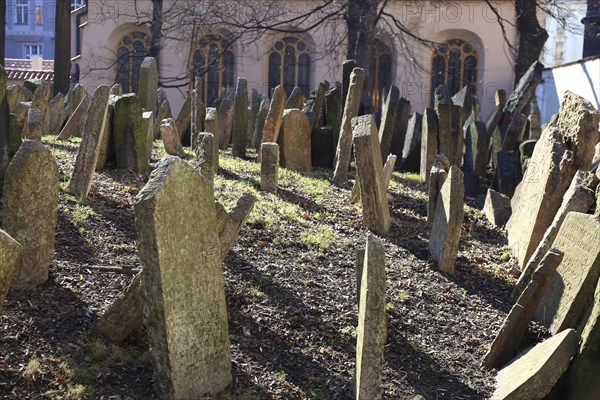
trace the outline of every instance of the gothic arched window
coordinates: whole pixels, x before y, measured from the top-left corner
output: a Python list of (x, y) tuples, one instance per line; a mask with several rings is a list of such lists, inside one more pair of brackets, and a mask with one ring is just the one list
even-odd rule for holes
[(295, 36), (288, 36), (276, 41), (270, 51), (269, 56), (268, 83), (269, 94), (278, 84), (283, 84), (287, 95), (289, 96), (295, 86), (299, 87), (307, 98), (310, 92), (311, 63), (309, 47), (305, 41)]
[(438, 46), (432, 61), (432, 91), (443, 83), (447, 84), (451, 95), (455, 94), (468, 84), (477, 84), (478, 75), (477, 71), (478, 67), (478, 56), (476, 51), (472, 45), (465, 41), (460, 39), (452, 39)]
[(203, 82), (203, 99), (206, 105), (211, 105), (220, 96), (223, 89), (234, 88), (234, 80), (235, 58), (231, 41), (218, 34), (208, 34), (201, 37), (197, 40), (193, 56), (193, 76), (202, 76)]
[(144, 58), (148, 55), (149, 49), (149, 44), (150, 36), (144, 32), (137, 31), (130, 33), (122, 38), (118, 46), (117, 53), (117, 83), (120, 83), (125, 93), (130, 92), (137, 93), (138, 85), (139, 71)]
[(383, 103), (383, 95), (391, 85), (392, 81), (392, 49), (380, 39), (375, 39), (373, 46), (372, 55), (370, 64), (369, 75), (367, 78), (367, 91), (366, 95), (370, 97), (372, 103), (373, 111), (380, 110)]

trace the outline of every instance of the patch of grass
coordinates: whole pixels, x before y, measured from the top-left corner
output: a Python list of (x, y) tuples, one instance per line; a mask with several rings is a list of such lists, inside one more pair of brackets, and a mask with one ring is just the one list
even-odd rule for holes
[(72, 143), (81, 143), (82, 139), (82, 137), (73, 136), (69, 138), (68, 141)]
[(257, 394), (248, 389), (240, 393), (235, 394), (229, 393), (224, 396), (224, 400), (259, 400), (262, 398)]
[(396, 311), (395, 305), (391, 303), (387, 303), (385, 307), (386, 314), (387, 313), (392, 313)]
[(87, 394), (88, 390), (85, 385), (79, 384), (75, 384), (77, 385), (67, 385), (67, 391), (66, 389), (65, 399), (70, 399), (74, 400), (81, 399), (85, 398), (86, 394)]
[(274, 375), (280, 380), (286, 380), (287, 378), (287, 374), (284, 370), (280, 370)]
[(106, 344), (100, 339), (96, 339), (90, 343), (86, 346), (86, 354), (87, 352), (86, 360), (91, 361), (91, 360), (98, 361), (103, 361), (107, 359), (108, 353), (108, 348)]
[(25, 368), (25, 375), (28, 376), (33, 376), (39, 373), (40, 371), (40, 360), (37, 358), (33, 358), (28, 361), (28, 362)]
[(346, 326), (340, 330), (340, 333), (347, 339), (357, 340), (357, 332), (356, 327), (352, 326)]
[(255, 297), (260, 298), (264, 297), (265, 293), (261, 291), (261, 290), (259, 285), (253, 285), (250, 287), (250, 291)]
[(402, 289), (399, 293), (399, 301), (403, 303), (407, 302), (411, 297), (410, 293), (406, 290)]
[(326, 250), (333, 246), (338, 240), (337, 233), (330, 227), (326, 225), (320, 225), (318, 226), (309, 228), (309, 229), (302, 232), (299, 239), (300, 243), (308, 247), (317, 246), (321, 250)]
[(73, 219), (74, 225), (79, 227), (86, 223), (89, 218), (95, 214), (94, 210), (89, 206), (82, 204), (78, 202), (73, 213)]

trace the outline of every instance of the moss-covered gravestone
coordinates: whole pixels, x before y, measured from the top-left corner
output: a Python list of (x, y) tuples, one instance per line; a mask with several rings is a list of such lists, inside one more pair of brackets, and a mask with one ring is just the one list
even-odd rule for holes
[(234, 103), (234, 112), (232, 130), (232, 155), (238, 157), (245, 157), (246, 153), (247, 134), (248, 124), (248, 91), (246, 79), (238, 78)]
[(149, 170), (147, 142), (146, 131), (142, 113), (142, 106), (138, 97), (132, 94), (128, 94), (120, 98), (115, 102), (113, 122), (113, 136), (115, 148), (116, 162), (118, 168), (144, 173)]
[(22, 245), (16, 241), (8, 234), (4, 231), (0, 229), (0, 308), (1, 308), (12, 282), (16, 266), (19, 264), (22, 252)]
[(220, 248), (213, 191), (208, 182), (201, 177), (189, 164), (177, 157), (169, 156), (159, 162), (146, 185), (137, 196), (135, 207), (137, 232), (140, 239), (139, 252), (142, 265), (142, 294), (144, 301), (144, 321), (148, 334), (154, 371), (155, 386), (160, 398), (200, 399), (207, 395), (216, 395), (227, 387), (232, 380), (230, 348)]
[(139, 97), (143, 108), (147, 111), (152, 111), (155, 115), (157, 111), (157, 92), (159, 79), (157, 65), (156, 61), (154, 57), (145, 57), (140, 67), (138, 86)]

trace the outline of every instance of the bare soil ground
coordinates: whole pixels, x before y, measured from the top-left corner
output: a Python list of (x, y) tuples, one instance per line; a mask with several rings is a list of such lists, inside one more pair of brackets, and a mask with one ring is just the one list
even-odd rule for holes
[[(355, 253), (365, 242), (367, 232), (361, 225), (360, 205), (348, 204), (351, 187), (337, 188), (328, 181), (329, 171), (321, 170), (304, 175), (282, 170), (278, 196), (259, 192), (259, 166), (252, 158), (242, 161), (222, 152), (220, 172), (215, 184), (215, 196), (229, 207), (245, 191), (252, 191), (259, 200), (224, 264), (234, 380), (224, 399), (351, 399), (357, 321)], [(79, 200), (61, 190), (55, 256), (47, 283), (30, 292), (11, 290), (0, 312), (0, 399), (155, 399), (147, 338), (142, 328), (117, 346), (100, 337), (93, 327), (140, 267), (137, 253), (134, 206), (135, 196), (149, 178), (134, 173), (109, 169), (96, 174), (89, 198)], [(395, 173), (388, 193), (393, 222), (391, 233), (383, 239), (386, 250), (388, 338), (385, 350), (384, 398), (401, 399), (422, 395), (425, 399), (487, 399), (493, 390), (495, 373), (478, 367), (481, 360), (510, 307), (509, 295), (515, 280), (507, 272), (512, 263), (504, 245), (503, 232), (489, 225), (480, 211), (467, 206), (459, 249), (456, 276), (449, 276), (436, 271), (426, 249), (431, 226), (426, 220), (427, 186), (412, 175)], [(70, 176), (78, 145), (76, 140), (61, 143), (47, 136), (43, 139), (58, 160), (63, 189)], [(526, 340), (530, 344), (546, 333), (533, 324)], [(165, 153), (155, 145), (153, 157), (154, 163)]]

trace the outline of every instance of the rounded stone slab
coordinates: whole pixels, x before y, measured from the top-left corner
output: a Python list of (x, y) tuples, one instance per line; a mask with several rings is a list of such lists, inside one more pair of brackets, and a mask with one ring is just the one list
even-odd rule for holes
[(22, 258), (16, 269), (12, 287), (19, 289), (32, 289), (47, 280), (49, 264), (54, 257), (54, 248), (59, 190), (57, 165), (50, 151), (37, 141), (25, 140), (11, 162), (7, 170), (4, 184), (3, 215), (2, 228), (23, 246)]

